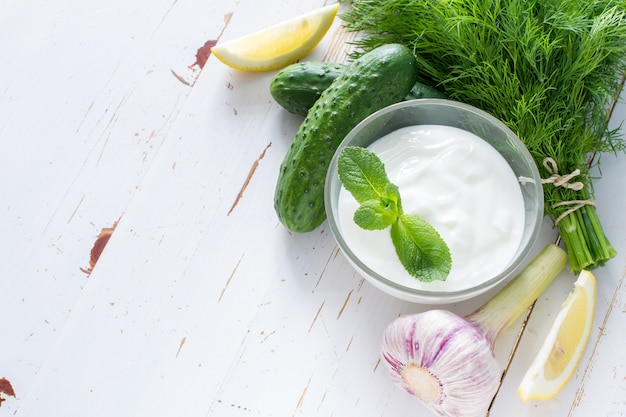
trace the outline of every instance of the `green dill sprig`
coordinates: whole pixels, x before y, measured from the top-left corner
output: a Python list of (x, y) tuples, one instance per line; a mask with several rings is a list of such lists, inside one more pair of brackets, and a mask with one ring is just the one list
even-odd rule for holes
[(544, 179), (552, 174), (542, 165), (545, 158), (553, 158), (561, 175), (579, 170), (580, 174), (575, 180), (583, 183), (583, 190), (544, 185), (546, 214), (553, 218), (568, 249), (571, 270), (576, 271), (602, 265), (616, 253), (605, 235), (593, 205), (588, 203), (562, 218), (572, 207), (562, 202), (593, 200), (593, 189), (587, 164), (591, 153), (624, 151), (626, 143), (618, 130), (608, 130), (608, 109), (620, 90), (620, 77), (626, 70), (626, 1), (602, 0), (592, 2), (580, 0), (408, 0), (353, 0), (351, 9), (340, 16), (349, 30), (364, 33), (355, 43), (360, 47), (354, 54), (388, 42), (402, 43), (412, 48), (420, 65), (421, 81), (435, 85), (453, 99), (479, 107), (500, 119), (516, 133), (529, 149)]

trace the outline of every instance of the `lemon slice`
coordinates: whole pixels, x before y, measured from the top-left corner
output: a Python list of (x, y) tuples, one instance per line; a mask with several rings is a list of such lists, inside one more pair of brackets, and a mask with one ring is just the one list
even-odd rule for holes
[(277, 69), (295, 62), (308, 54), (323, 38), (331, 26), (338, 11), (339, 3), (335, 3), (312, 11), (254, 33), (216, 45), (211, 50), (214, 55), (225, 64), (238, 70), (257, 71), (267, 71)]
[(522, 380), (518, 388), (518, 393), (523, 401), (538, 400), (547, 400), (553, 398), (563, 389), (577, 368), (589, 339), (593, 323), (596, 299), (596, 279), (590, 271), (582, 270), (574, 285), (574, 290), (569, 294), (551, 327), (547, 337), (534, 360)]

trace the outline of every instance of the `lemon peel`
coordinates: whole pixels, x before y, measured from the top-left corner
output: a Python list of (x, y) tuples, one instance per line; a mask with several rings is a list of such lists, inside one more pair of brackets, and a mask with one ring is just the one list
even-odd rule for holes
[(211, 48), (212, 54), (225, 64), (236, 69), (246, 71), (268, 71), (281, 68), (297, 61), (307, 55), (325, 36), (332, 24), (339, 8), (339, 2), (331, 5), (325, 6), (250, 34), (221, 43)]
[(593, 324), (596, 300), (596, 281), (594, 275), (586, 270), (582, 270), (579, 275), (574, 285), (574, 289), (567, 297), (553, 323), (544, 342), (522, 380), (518, 388), (518, 394), (523, 401), (552, 399), (566, 386), (580, 362), (588, 342)]

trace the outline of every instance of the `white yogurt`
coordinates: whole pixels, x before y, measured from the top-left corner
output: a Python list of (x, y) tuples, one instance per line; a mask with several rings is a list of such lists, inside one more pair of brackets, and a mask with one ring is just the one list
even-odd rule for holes
[(525, 212), (523, 199), (517, 178), (503, 157), (489, 144), (471, 133), (452, 127), (436, 125), (421, 125), (402, 128), (378, 140), (369, 147), (383, 162), (390, 180), (399, 187), (404, 212), (422, 217), (438, 231), (449, 247), (453, 266), (446, 281), (424, 283), (413, 277), (406, 271), (398, 259), (391, 241), (389, 229), (374, 231), (363, 230), (354, 223), (353, 215), (359, 203), (342, 187), (338, 202), (338, 221), (345, 241), (357, 257), (370, 268), (390, 280), (408, 287), (432, 291), (459, 290), (473, 286), (494, 276), (507, 267), (518, 248), (523, 234)]

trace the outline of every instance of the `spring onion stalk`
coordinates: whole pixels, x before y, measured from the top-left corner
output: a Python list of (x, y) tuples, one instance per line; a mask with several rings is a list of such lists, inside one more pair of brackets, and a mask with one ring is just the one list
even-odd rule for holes
[(519, 136), (531, 153), (544, 179), (545, 211), (553, 220), (567, 248), (572, 272), (599, 267), (617, 254), (602, 228), (596, 211), (588, 163), (589, 156), (601, 152), (616, 152), (626, 150), (626, 142), (616, 131), (608, 128), (609, 108), (621, 89), (620, 78), (626, 69), (626, 1), (618, 0), (353, 0), (350, 9), (340, 16), (348, 30), (361, 32), (355, 55), (385, 43), (403, 43), (413, 50), (420, 65), (421, 81), (435, 85), (449, 97), (481, 108), (503, 121)]
[(475, 311), (464, 318), (446, 310), (436, 309), (417, 314), (402, 316), (393, 321), (386, 329), (383, 338), (381, 357), (394, 383), (418, 399), (437, 416), (452, 417), (471, 417), (484, 415), (499, 386), (502, 372), (493, 348), (500, 334), (518, 319), (567, 265), (567, 253), (556, 244), (549, 244), (508, 284), (494, 297)]

